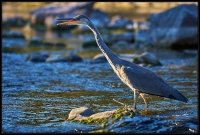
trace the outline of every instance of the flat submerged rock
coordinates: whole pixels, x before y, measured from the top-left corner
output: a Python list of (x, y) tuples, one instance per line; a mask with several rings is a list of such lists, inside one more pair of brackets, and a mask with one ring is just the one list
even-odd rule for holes
[(90, 109), (86, 107), (80, 107), (78, 108), (72, 109), (69, 114), (67, 120), (71, 121), (69, 120), (77, 121), (89, 124), (94, 123), (103, 123), (108, 122), (109, 119), (113, 119), (115, 120), (121, 118), (121, 117), (126, 115), (133, 116), (134, 113), (132, 109), (130, 108), (126, 108), (126, 107), (118, 109), (115, 109), (110, 111), (106, 111), (102, 112), (94, 113), (93, 110)]

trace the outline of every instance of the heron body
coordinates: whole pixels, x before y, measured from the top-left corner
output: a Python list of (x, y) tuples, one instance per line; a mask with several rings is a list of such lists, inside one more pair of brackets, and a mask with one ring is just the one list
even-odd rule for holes
[(126, 84), (134, 93), (134, 109), (136, 109), (136, 105), (137, 95), (138, 94), (142, 97), (147, 107), (146, 101), (144, 97), (143, 93), (160, 96), (185, 102), (187, 102), (187, 98), (185, 97), (177, 90), (168, 85), (166, 82), (151, 71), (145, 68), (130, 62), (121, 59), (114, 53), (109, 49), (103, 40), (99, 32), (89, 19), (89, 18), (83, 15), (80, 15), (73, 18), (63, 19), (58, 19), (58, 25), (62, 26), (65, 25), (84, 25), (91, 29), (95, 37), (97, 43), (100, 49), (104, 55), (114, 71), (124, 84)]

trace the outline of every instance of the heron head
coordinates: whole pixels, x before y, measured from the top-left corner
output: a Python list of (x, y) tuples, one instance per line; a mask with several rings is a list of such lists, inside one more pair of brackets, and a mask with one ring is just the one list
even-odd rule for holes
[(72, 18), (57, 19), (57, 23), (58, 21), (57, 25), (61, 26), (72, 25), (88, 25), (90, 22), (90, 20), (88, 19), (89, 18), (84, 15), (79, 15), (77, 16), (76, 16)]

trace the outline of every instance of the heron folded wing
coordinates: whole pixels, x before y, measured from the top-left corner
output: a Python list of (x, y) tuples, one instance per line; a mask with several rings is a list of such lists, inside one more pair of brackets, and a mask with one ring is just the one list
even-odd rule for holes
[(133, 65), (135, 66), (133, 67), (132, 67), (127, 66), (123, 67), (123, 73), (129, 81), (129, 87), (130, 85), (136, 89), (138, 89), (140, 92), (149, 94), (156, 95), (168, 98), (171, 98), (179, 100), (186, 102), (186, 98), (180, 93), (175, 89), (170, 86), (166, 83), (165, 84), (164, 80), (159, 77), (151, 71), (145, 68)]

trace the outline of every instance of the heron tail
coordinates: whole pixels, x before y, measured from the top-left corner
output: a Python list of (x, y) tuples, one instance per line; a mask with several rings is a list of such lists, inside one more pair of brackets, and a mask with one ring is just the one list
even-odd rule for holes
[(179, 90), (173, 89), (173, 93), (168, 96), (168, 98), (169, 98), (181, 101), (187, 103), (188, 101), (189, 100), (178, 91)]

